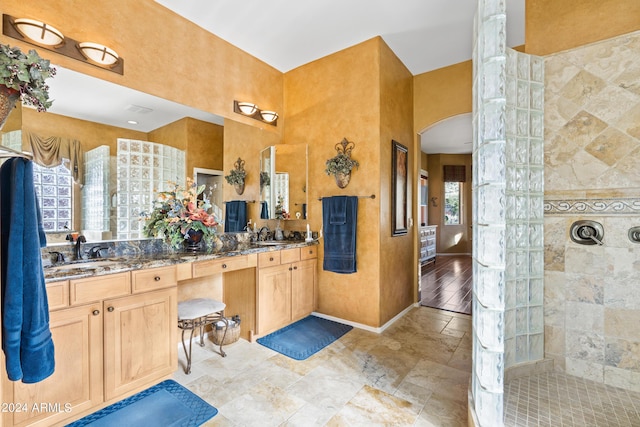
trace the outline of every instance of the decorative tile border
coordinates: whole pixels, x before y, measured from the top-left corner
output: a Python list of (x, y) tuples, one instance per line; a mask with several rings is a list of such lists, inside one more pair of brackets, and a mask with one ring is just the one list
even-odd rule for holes
[(575, 215), (577, 214), (582, 215), (619, 215), (640, 214), (640, 198), (623, 198), (613, 199), (598, 198), (594, 199), (555, 200), (545, 200), (544, 205), (544, 215), (564, 215), (568, 214)]

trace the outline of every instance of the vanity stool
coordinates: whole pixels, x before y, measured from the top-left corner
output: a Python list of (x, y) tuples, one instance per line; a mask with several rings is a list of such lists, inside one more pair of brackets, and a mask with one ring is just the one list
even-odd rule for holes
[[(226, 357), (226, 353), (222, 350), (222, 345), (228, 329), (228, 321), (224, 316), (224, 310), (226, 306), (223, 302), (206, 298), (197, 298), (178, 303), (178, 326), (182, 331), (182, 340), (183, 346), (187, 360), (187, 365), (185, 371), (186, 374), (190, 374), (191, 370), (192, 348), (192, 339), (196, 328), (200, 328), (200, 346), (204, 347), (204, 330), (205, 326), (214, 324), (219, 321), (223, 321), (225, 329), (223, 339), (220, 343), (220, 353), (222, 357)], [(189, 350), (187, 350), (184, 334), (186, 330), (190, 330)]]

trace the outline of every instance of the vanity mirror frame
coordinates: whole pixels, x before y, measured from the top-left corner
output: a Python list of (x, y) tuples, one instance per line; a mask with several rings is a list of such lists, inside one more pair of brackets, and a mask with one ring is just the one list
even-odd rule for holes
[[(260, 153), (260, 172), (269, 174), (269, 184), (262, 187), (260, 192), (261, 210), (260, 219), (297, 220), (308, 220), (308, 195), (307, 191), (308, 185), (308, 144), (280, 144), (264, 148)], [(284, 214), (279, 211), (280, 204), (284, 209)], [(286, 190), (282, 190), (283, 186), (286, 186)], [(294, 161), (301, 161), (295, 164)]]

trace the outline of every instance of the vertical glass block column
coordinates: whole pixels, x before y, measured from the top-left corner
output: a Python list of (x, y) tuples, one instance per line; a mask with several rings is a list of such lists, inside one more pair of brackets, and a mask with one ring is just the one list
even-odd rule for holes
[(83, 216), (81, 221), (82, 229), (85, 234), (89, 234), (94, 233), (93, 237), (88, 237), (93, 239), (103, 239), (103, 232), (108, 232), (110, 228), (110, 209), (111, 201), (109, 188), (110, 182), (110, 150), (109, 146), (103, 145), (89, 151), (84, 154), (84, 185), (81, 191), (81, 201)]
[(543, 124), (543, 59), (506, 49), (506, 25), (505, 2), (501, 0), (480, 0), (475, 20), (473, 62), (473, 274), (473, 367), (471, 388), (474, 411), (481, 426), (503, 426), (504, 370), (513, 364), (541, 358), (543, 349), (542, 288), (543, 255), (542, 240), (543, 161), (542, 156)]
[(172, 181), (184, 186), (185, 182), (185, 154), (183, 150), (151, 142), (125, 139), (118, 139), (117, 152), (117, 239), (136, 239), (144, 237), (142, 230), (145, 222), (141, 220), (141, 214), (150, 210), (158, 192), (166, 190), (168, 186), (167, 182)]
[(505, 325), (505, 367), (542, 359), (544, 350), (543, 297), (543, 169), (544, 59), (508, 49), (506, 53), (506, 115), (507, 119), (506, 166), (507, 226), (507, 255)]

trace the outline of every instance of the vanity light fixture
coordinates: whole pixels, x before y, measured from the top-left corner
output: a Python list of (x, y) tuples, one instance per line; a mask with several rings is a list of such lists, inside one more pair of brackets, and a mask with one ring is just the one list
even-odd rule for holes
[(55, 28), (43, 22), (26, 18), (18, 18), (20, 19), (15, 19), (13, 24), (18, 32), (24, 37), (28, 39), (33, 43), (45, 46), (58, 46), (62, 44), (65, 39), (63, 34)]
[(116, 63), (119, 58), (118, 54), (113, 50), (101, 44), (90, 42), (82, 42), (78, 44), (78, 48), (83, 55), (90, 61), (102, 66), (110, 66)]
[(278, 116), (277, 112), (273, 111), (265, 110), (260, 110), (256, 104), (247, 102), (242, 102), (234, 100), (234, 106), (233, 108), (234, 112), (241, 114), (274, 126), (277, 126), (277, 120)]
[(124, 61), (114, 50), (106, 46), (92, 42), (79, 42), (63, 35), (61, 31), (41, 21), (27, 18), (15, 18), (6, 14), (2, 14), (2, 34), (26, 43), (32, 44), (47, 50), (123, 75)]
[(254, 115), (258, 109), (258, 107), (256, 104), (245, 102), (238, 102), (237, 105), (241, 113), (245, 115), (250, 116)]
[(271, 123), (278, 119), (278, 115), (275, 111), (261, 110), (260, 113), (262, 120), (268, 123)]

